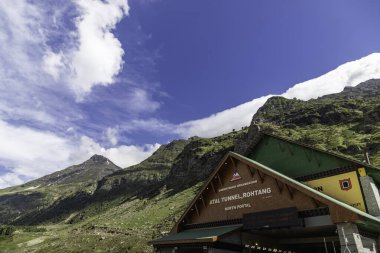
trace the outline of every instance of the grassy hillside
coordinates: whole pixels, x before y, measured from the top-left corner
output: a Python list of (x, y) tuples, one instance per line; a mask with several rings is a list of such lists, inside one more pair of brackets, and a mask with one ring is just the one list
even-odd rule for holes
[(72, 198), (77, 195), (91, 195), (96, 188), (96, 182), (105, 176), (122, 169), (106, 158), (98, 155), (93, 155), (90, 159), (79, 165), (74, 165), (62, 170), (32, 181), (22, 185), (8, 188), (0, 191), (0, 224), (8, 224), (12, 223), (21, 224), (28, 224), (33, 223), (33, 217), (42, 210), (47, 210), (53, 206), (59, 204), (62, 200)]
[(46, 232), (25, 232), (21, 229), (15, 231), (12, 238), (4, 239), (0, 244), (6, 252), (22, 252), (20, 248), (26, 249), (31, 252), (151, 252), (151, 247), (146, 243), (150, 240), (168, 232), (191, 200), (201, 185), (200, 181), (204, 180), (226, 152), (233, 149), (235, 141), (246, 131), (239, 131), (213, 138), (200, 138), (196, 137), (185, 140), (174, 141), (161, 147), (149, 158), (137, 165), (116, 172), (106, 176), (97, 182), (95, 191), (89, 192), (79, 191), (72, 195), (63, 197), (47, 208), (43, 208), (18, 220), (17, 225), (28, 224), (45, 228)]
[(324, 149), (339, 153), (361, 161), (364, 159), (364, 153), (368, 152), (370, 157), (371, 163), (376, 166), (380, 166), (380, 80), (370, 80), (355, 87), (346, 88), (343, 92), (307, 101), (285, 99), (281, 97), (274, 97), (268, 100), (266, 104), (260, 109), (253, 118), (253, 122), (260, 124), (262, 128), (284, 137)]
[(123, 201), (119, 198), (119, 203), (110, 209), (78, 223), (72, 224), (59, 224), (42, 226), (48, 230), (44, 232), (26, 232), (20, 229), (11, 238), (0, 240), (0, 252), (58, 252), (56, 253), (76, 252), (151, 252), (151, 247), (146, 243), (150, 240), (168, 232), (174, 222), (181, 214), (198, 189), (197, 185), (173, 195), (170, 191), (163, 190), (158, 195), (153, 198), (145, 198), (141, 199), (133, 198)]
[[(0, 194), (1, 211), (11, 206), (9, 216), (16, 217), (22, 213), (23, 219), (18, 218), (19, 224), (11, 229), (12, 235), (0, 236), (0, 252), (152, 252), (148, 241), (168, 232), (209, 174), (226, 152), (234, 149), (237, 141), (248, 141), (248, 129), (212, 138), (202, 138), (194, 137), (187, 140), (179, 140), (163, 146), (148, 159), (137, 165), (108, 174), (98, 181), (93, 181), (80, 191), (74, 191), (70, 194), (60, 195), (60, 191), (70, 191), (70, 180), (63, 185), (57, 184), (52, 188), (54, 204), (47, 207), (40, 202), (42, 191), (25, 191), (20, 187), (12, 189), (12, 194)], [(306, 101), (276, 97), (270, 99), (257, 113), (253, 118), (253, 124), (259, 124), (261, 128), (281, 136), (345, 155), (363, 161), (364, 152), (368, 151), (373, 164), (380, 167), (380, 80), (371, 80), (353, 88), (346, 88), (344, 92)], [(27, 201), (36, 211), (25, 216), (25, 205), (16, 205), (20, 201)], [(29, 230), (19, 225), (34, 224)]]

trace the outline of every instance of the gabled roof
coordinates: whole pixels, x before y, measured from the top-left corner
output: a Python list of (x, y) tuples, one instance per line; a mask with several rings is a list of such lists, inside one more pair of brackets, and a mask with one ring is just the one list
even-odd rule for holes
[[(178, 221), (172, 232), (179, 232), (178, 229), (181, 222), (183, 222), (185, 218), (193, 208), (197, 201), (199, 201), (201, 195), (209, 186), (219, 171), (227, 160), (228, 159), (232, 158), (244, 163), (265, 174), (272, 177), (288, 186), (309, 196), (329, 206), (331, 215), (333, 219), (338, 219), (340, 223), (345, 221), (354, 222), (363, 225), (372, 230), (379, 231), (380, 229), (380, 220), (373, 216), (359, 210), (351, 206), (322, 193), (302, 183), (256, 161), (233, 152), (229, 152), (222, 160), (217, 168), (215, 169), (199, 192), (195, 197), (187, 209)], [(346, 215), (350, 216), (350, 220), (339, 220), (342, 209)]]
[(380, 169), (365, 163), (347, 157), (343, 155), (321, 149), (282, 137), (263, 131), (258, 127), (247, 153), (243, 155), (271, 168), (279, 171), (292, 178), (296, 178), (312, 174), (326, 171), (338, 168), (347, 167), (353, 167), (357, 168), (361, 167), (366, 168), (367, 174), (372, 177), (377, 184), (380, 185)]
[[(290, 183), (291, 185), (299, 187), (304, 190), (301, 191), (307, 193), (316, 198), (318, 195), (318, 199), (325, 199), (327, 204), (334, 204), (343, 208), (358, 215), (368, 221), (377, 225), (380, 230), (380, 219), (360, 210), (329, 196), (293, 179), (282, 174), (253, 160), (250, 159), (236, 153), (231, 152), (230, 156), (231, 155), (236, 158), (238, 157), (243, 161), (245, 161), (250, 164), (259, 167), (265, 171), (270, 175), (282, 178)], [(362, 224), (361, 220), (356, 222)]]

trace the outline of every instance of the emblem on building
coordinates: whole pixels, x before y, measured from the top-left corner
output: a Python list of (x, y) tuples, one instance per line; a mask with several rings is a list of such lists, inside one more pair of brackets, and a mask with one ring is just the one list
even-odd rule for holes
[(231, 178), (230, 182), (236, 181), (242, 179), (242, 178), (238, 172), (236, 170), (233, 174), (232, 179)]
[(340, 186), (342, 190), (347, 191), (351, 189), (352, 188), (352, 184), (350, 178), (346, 179), (339, 180)]

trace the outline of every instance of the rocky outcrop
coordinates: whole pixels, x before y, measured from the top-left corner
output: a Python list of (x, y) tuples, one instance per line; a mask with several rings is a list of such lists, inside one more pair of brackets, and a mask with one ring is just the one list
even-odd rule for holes
[(191, 141), (184, 149), (175, 161), (166, 180), (167, 187), (177, 190), (181, 190), (191, 186), (207, 179), (213, 170), (218, 164), (225, 154), (233, 150), (236, 142), (246, 131), (239, 131), (213, 138), (206, 139), (204, 138), (192, 138)]
[(288, 99), (281, 97), (272, 97), (261, 107), (253, 117), (253, 121), (257, 123), (271, 123), (285, 127), (306, 126), (315, 124), (334, 125), (342, 123), (347, 124), (365, 121), (378, 120), (380, 113), (378, 102), (380, 95), (380, 79), (373, 79), (362, 83), (354, 87), (347, 87), (340, 93), (328, 95), (317, 99), (312, 99), (308, 101), (303, 101), (296, 99)]

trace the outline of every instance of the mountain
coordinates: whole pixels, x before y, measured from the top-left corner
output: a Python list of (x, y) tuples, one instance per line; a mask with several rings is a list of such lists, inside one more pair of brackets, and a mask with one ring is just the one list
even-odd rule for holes
[(268, 100), (263, 107), (261, 107), (253, 117), (253, 121), (258, 123), (263, 122), (269, 122), (278, 125), (290, 128), (293, 126), (305, 126), (315, 124), (332, 125), (341, 123), (345, 124), (350, 123), (357, 123), (361, 121), (366, 123), (379, 120), (379, 109), (378, 104), (380, 92), (379, 89), (380, 81), (374, 79), (362, 83), (354, 87), (347, 87), (340, 93), (328, 95), (317, 99), (313, 99), (306, 101), (295, 99), (288, 99), (281, 97), (273, 97)]
[(272, 131), (278, 135), (285, 137), (320, 148), (336, 152), (359, 160), (363, 160), (364, 152), (368, 152), (373, 164), (379, 166), (380, 164), (380, 79), (373, 79), (365, 82), (361, 83), (355, 87), (347, 87), (340, 93), (324, 96), (320, 98), (307, 101), (277, 97), (270, 98), (264, 106), (259, 109), (252, 119), (252, 123), (259, 124), (268, 131)]
[(3, 189), (0, 193), (0, 224), (9, 223), (17, 223), (17, 220), (22, 220), (29, 215), (40, 210), (48, 208), (63, 198), (77, 194), (79, 192), (93, 192), (96, 188), (96, 182), (105, 176), (113, 173), (121, 169), (105, 157), (98, 155), (94, 155), (88, 160), (81, 164), (72, 166), (62, 170), (32, 181), (22, 185)]
[(235, 142), (246, 130), (241, 131), (236, 131), (212, 138), (191, 138), (189, 144), (184, 147), (184, 149), (174, 162), (170, 171), (166, 179), (166, 183), (167, 187), (178, 191), (180, 191), (192, 186), (206, 179), (215, 167), (227, 152), (233, 150)]
[(152, 187), (156, 185), (160, 186), (169, 173), (172, 166), (177, 157), (183, 150), (191, 140), (175, 140), (168, 144), (163, 145), (148, 158), (139, 164), (127, 168), (104, 177), (98, 184), (97, 189), (97, 194), (113, 192), (115, 193), (120, 192), (126, 192), (133, 193), (144, 192), (147, 187), (151, 189), (156, 187)]
[[(4, 239), (0, 244), (0, 251), (11, 252), (20, 252), (20, 245), (28, 252), (152, 252), (151, 246), (146, 243), (151, 239), (167, 233), (186, 207), (210, 173), (225, 153), (231, 150), (244, 153), (254, 139), (257, 125), (268, 132), (352, 158), (363, 160), (365, 152), (368, 152), (372, 164), (380, 167), (380, 80), (369, 80), (354, 87), (347, 87), (342, 92), (306, 101), (276, 97), (269, 99), (263, 107), (255, 114), (250, 127), (213, 138), (205, 138), (193, 137), (187, 140), (177, 140), (162, 146), (150, 157), (140, 164), (123, 169), (113, 167), (110, 160), (97, 156), (84, 163), (50, 175), (18, 187), (10, 188), (0, 194), (0, 223), (10, 223), (19, 225), (6, 231), (16, 230), (12, 238)], [(108, 170), (102, 166), (111, 166), (115, 171)], [(96, 173), (100, 168), (101, 174)], [(32, 225), (25, 227), (18, 226)]]
[(100, 155), (95, 154), (88, 160), (78, 165), (71, 166), (65, 169), (51, 174), (30, 182), (22, 186), (31, 187), (54, 185), (83, 184), (88, 183), (92, 183), (102, 178), (107, 175), (111, 174), (121, 169), (108, 159)]
[(176, 140), (166, 145), (162, 145), (153, 155), (139, 164), (114, 173), (106, 176), (98, 182), (98, 186), (95, 195), (107, 194), (111, 193), (116, 194), (121, 192), (124, 196), (127, 194), (133, 194), (137, 196), (148, 196), (156, 191), (163, 186), (178, 191), (182, 190), (196, 184), (205, 179), (226, 152), (233, 150), (234, 143), (241, 132), (233, 132), (213, 138), (205, 138), (193, 137), (187, 140)]

